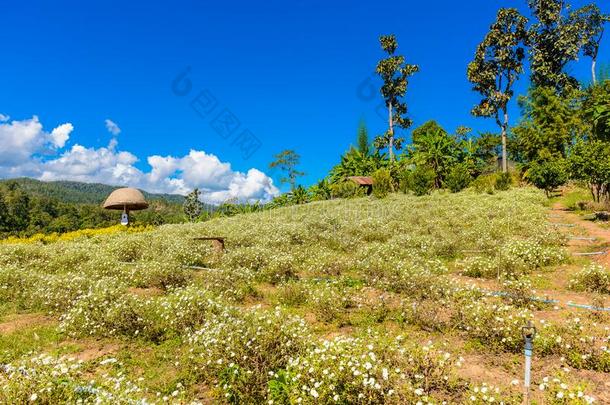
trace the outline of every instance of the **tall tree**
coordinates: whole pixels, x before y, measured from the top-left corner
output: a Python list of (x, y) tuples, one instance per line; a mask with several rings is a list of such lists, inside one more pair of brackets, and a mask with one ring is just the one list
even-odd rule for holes
[(188, 218), (190, 222), (194, 222), (201, 214), (203, 206), (199, 198), (200, 196), (200, 192), (196, 187), (193, 191), (186, 196), (183, 206), (184, 213)]
[(413, 131), (413, 142), (408, 148), (410, 157), (417, 167), (428, 167), (434, 172), (435, 176), (434, 183), (436, 188), (441, 188), (444, 180), (453, 164), (457, 161), (460, 152), (456, 138), (448, 133), (435, 121), (429, 121)]
[(8, 231), (9, 229), (9, 215), (8, 208), (5, 202), (4, 197), (4, 196), (1, 189), (0, 192), (0, 232)]
[(298, 177), (304, 176), (305, 173), (297, 170), (296, 168), (300, 162), (300, 155), (293, 150), (285, 150), (273, 156), (276, 159), (268, 166), (271, 168), (278, 168), (285, 173), (285, 177), (280, 178), (280, 182), (283, 184), (288, 183), (291, 187), (291, 191), (294, 191), (296, 187), (296, 181)]
[(365, 121), (361, 120), (359, 124), (357, 142), (358, 140), (358, 149), (360, 153), (364, 156), (368, 156), (370, 152), (370, 146), (369, 141), (368, 132)]
[(599, 23), (589, 23), (586, 19), (594, 14), (594, 9), (589, 5), (566, 15), (571, 6), (563, 0), (528, 0), (528, 4), (536, 21), (531, 27), (529, 33), (530, 48), (531, 78), (534, 87), (550, 87), (563, 94), (579, 87), (577, 79), (565, 72), (565, 67), (569, 62), (576, 61), (583, 46), (587, 46), (587, 53), (593, 52), (597, 53), (594, 43), (595, 32)]
[(584, 117), (590, 125), (593, 138), (605, 141), (610, 143), (610, 79), (606, 79), (598, 84), (590, 87), (586, 91), (583, 103), (583, 109)]
[(605, 24), (609, 20), (609, 16), (602, 14), (599, 8), (594, 3), (583, 7), (572, 13), (571, 18), (578, 30), (582, 36), (582, 50), (584, 55), (591, 58), (591, 72), (593, 85), (597, 84), (596, 69), (596, 65), (599, 49), (604, 32)]
[(519, 160), (527, 163), (531, 162), (562, 158), (566, 156), (568, 148), (576, 137), (590, 131), (583, 119), (582, 101), (579, 92), (571, 92), (565, 95), (559, 94), (553, 88), (547, 87), (531, 88), (527, 97), (521, 97), (519, 101), (523, 112), (523, 118), (519, 124), (513, 128), (514, 137), (511, 143), (511, 152), (515, 154)]
[(386, 35), (379, 38), (382, 49), (388, 54), (388, 57), (381, 60), (377, 63), (376, 71), (383, 81), (383, 84), (380, 90), (388, 110), (388, 130), (383, 134), (379, 136), (375, 139), (375, 145), (378, 150), (387, 148), (389, 152), (390, 161), (394, 162), (394, 148), (401, 150), (404, 139), (395, 136), (395, 127), (406, 129), (413, 123), (407, 116), (407, 107), (404, 97), (406, 93), (408, 84), (408, 78), (420, 70), (418, 65), (406, 64), (404, 56), (395, 54), (399, 44), (394, 35)]
[(467, 75), (469, 80), (473, 83), (473, 89), (481, 94), (483, 98), (479, 104), (472, 109), (472, 115), (482, 117), (494, 117), (501, 130), (502, 152), (502, 171), (506, 173), (508, 169), (507, 156), (507, 132), (509, 124), (508, 110), (507, 106), (513, 95), (513, 85), (523, 71), (523, 61), (525, 57), (525, 51), (524, 46), (527, 41), (526, 18), (513, 8), (503, 8), (498, 11), (496, 20), (491, 26), (488, 33), (477, 49), (474, 60), (468, 65)]

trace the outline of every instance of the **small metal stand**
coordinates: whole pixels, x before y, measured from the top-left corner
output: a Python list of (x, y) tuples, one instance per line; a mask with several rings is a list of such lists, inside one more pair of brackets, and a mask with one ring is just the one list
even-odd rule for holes
[(531, 367), (531, 363), (533, 348), (533, 341), (536, 335), (536, 329), (531, 320), (530, 320), (526, 326), (522, 327), (522, 335), (524, 339), (525, 343), (525, 348), (524, 352), (525, 356), (525, 361), (524, 390), (524, 394), (523, 405), (530, 405)]
[(124, 226), (125, 226), (129, 225), (129, 212), (125, 206), (121, 216), (121, 220), (120, 224)]

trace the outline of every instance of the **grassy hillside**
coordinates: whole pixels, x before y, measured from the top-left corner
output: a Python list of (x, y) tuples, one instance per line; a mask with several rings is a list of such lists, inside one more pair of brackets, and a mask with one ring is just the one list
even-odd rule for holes
[[(535, 341), (534, 384), (545, 389), (534, 392), (538, 403), (557, 403), (559, 392), (572, 403), (586, 403), (591, 394), (603, 400), (610, 371), (608, 315), (576, 313), (562, 304), (546, 304), (531, 297), (565, 297), (585, 303), (595, 302), (597, 295), (576, 288), (589, 262), (570, 260), (560, 228), (550, 224), (543, 194), (528, 188), (492, 194), (440, 194), (424, 197), (392, 195), (382, 201), (371, 198), (327, 201), (211, 220), (199, 224), (166, 225), (149, 232), (88, 237), (45, 245), (0, 245), (1, 362), (10, 364), (0, 374), (0, 403), (25, 403), (33, 398), (50, 403), (81, 400), (114, 404), (145, 399), (150, 402), (203, 403), (419, 403), (486, 403), (490, 402), (521, 403), (522, 349), (521, 327), (531, 319), (539, 330)], [(226, 252), (219, 256), (208, 243), (192, 240), (196, 236), (226, 236)]]
[[(0, 180), (0, 185), (9, 182), (16, 182), (21, 188), (30, 193), (39, 196), (52, 198), (62, 202), (70, 203), (89, 204), (101, 204), (111, 192), (120, 187), (96, 183), (88, 183), (69, 181), (57, 181), (45, 182), (29, 178), (15, 178), (17, 179)], [(172, 194), (156, 194), (143, 191), (143, 193), (148, 200), (159, 200), (169, 203), (183, 204), (184, 196)]]

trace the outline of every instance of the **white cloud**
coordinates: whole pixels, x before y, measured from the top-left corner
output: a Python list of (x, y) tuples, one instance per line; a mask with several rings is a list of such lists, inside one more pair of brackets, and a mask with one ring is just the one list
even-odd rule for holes
[(66, 123), (58, 126), (50, 133), (45, 132), (37, 116), (34, 116), (30, 119), (19, 121), (4, 122), (0, 123), (0, 175), (5, 171), (13, 166), (20, 164), (25, 163), (35, 155), (48, 154), (52, 149), (59, 148), (63, 148), (73, 128), (72, 124)]
[(0, 166), (10, 166), (21, 162), (30, 158), (32, 154), (39, 152), (44, 148), (45, 136), (41, 124), (36, 116), (31, 119), (20, 121), (15, 121), (0, 124)]
[(117, 124), (111, 120), (110, 119), (106, 119), (105, 122), (106, 129), (113, 135), (115, 136), (119, 134), (121, 131), (121, 130)]
[(230, 163), (222, 162), (217, 156), (193, 149), (187, 155), (180, 157), (152, 155), (145, 160), (150, 167), (150, 171), (143, 171), (134, 165), (140, 160), (133, 153), (117, 150), (118, 142), (114, 137), (106, 147), (90, 148), (75, 143), (70, 149), (62, 150), (74, 129), (71, 123), (62, 124), (49, 133), (45, 132), (37, 117), (27, 120), (0, 124), (0, 177), (28, 176), (48, 181), (53, 180), (69, 180), (131, 186), (154, 192), (185, 194), (198, 187), (202, 192), (202, 200), (212, 203), (221, 203), (234, 197), (240, 201), (266, 201), (279, 194), (271, 178), (254, 167), (245, 173), (233, 170)]
[(70, 135), (74, 128), (71, 123), (67, 123), (59, 126), (52, 130), (51, 135), (51, 140), (54, 145), (58, 148), (63, 148)]
[(272, 179), (262, 172), (253, 168), (246, 173), (233, 171), (229, 163), (222, 162), (214, 155), (201, 151), (191, 150), (188, 155), (181, 158), (157, 156), (149, 156), (148, 162), (152, 169), (146, 176), (147, 183), (158, 191), (162, 191), (185, 194), (194, 188), (199, 188), (202, 192), (202, 197), (206, 202), (219, 203), (235, 197), (241, 201), (249, 201), (268, 200), (279, 193), (273, 183)]
[(10, 116), (0, 113), (0, 122), (5, 122), (9, 120), (10, 118)]

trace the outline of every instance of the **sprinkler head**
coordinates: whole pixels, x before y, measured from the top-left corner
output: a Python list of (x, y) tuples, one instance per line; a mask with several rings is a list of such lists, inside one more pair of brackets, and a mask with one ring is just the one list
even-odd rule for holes
[(522, 328), (522, 336), (526, 339), (534, 339), (535, 336), (537, 331), (531, 320), (529, 320), (527, 325), (523, 327)]

